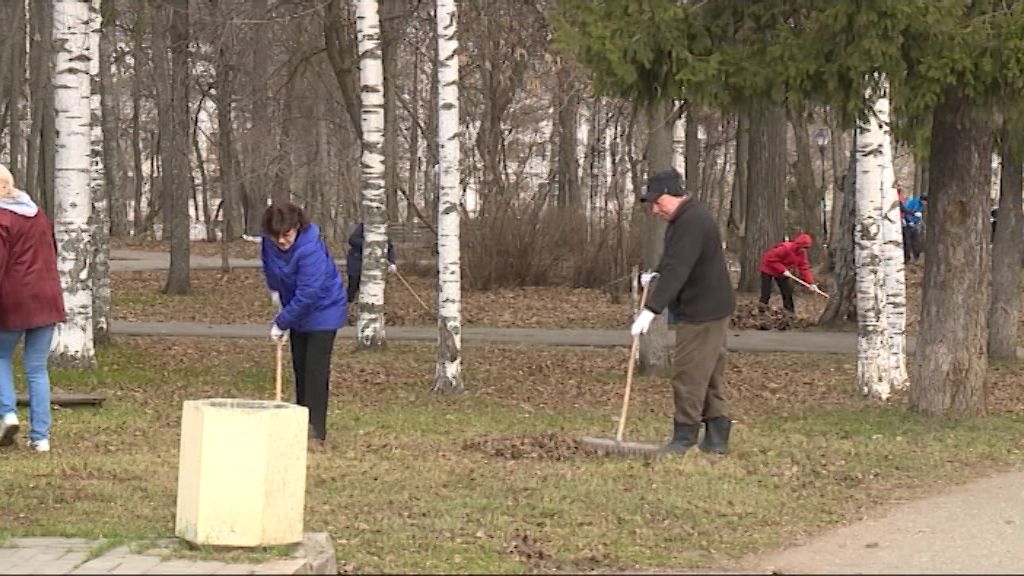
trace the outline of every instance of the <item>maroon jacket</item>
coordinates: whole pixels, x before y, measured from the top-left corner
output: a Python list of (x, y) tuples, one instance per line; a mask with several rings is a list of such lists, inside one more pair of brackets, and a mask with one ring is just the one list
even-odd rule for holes
[(0, 330), (27, 330), (57, 323), (65, 320), (65, 314), (62, 289), (56, 263), (56, 247), (52, 226), (46, 216), (40, 211), (29, 217), (7, 209), (0, 202)]

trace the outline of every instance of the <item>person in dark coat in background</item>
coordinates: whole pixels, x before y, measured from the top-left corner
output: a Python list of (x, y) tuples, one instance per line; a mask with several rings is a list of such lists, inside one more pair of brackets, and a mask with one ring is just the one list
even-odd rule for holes
[[(363, 255), (364, 235), (364, 223), (358, 223), (353, 230), (348, 239), (350, 248), (346, 256), (346, 272), (348, 277), (347, 292), (348, 302), (355, 302), (359, 293)], [(390, 272), (396, 272), (395, 255), (393, 244), (389, 238), (387, 248), (387, 256)]]
[(264, 213), (261, 258), (272, 301), (280, 307), (271, 327), (271, 340), (280, 343), (290, 340), (296, 391), (296, 403), (310, 409), (310, 437), (322, 443), (326, 438), (326, 421), (329, 391), (330, 364), (336, 333), (345, 323), (347, 316), (347, 298), (339, 272), (317, 226), (309, 222), (301, 209), (292, 203), (270, 205)]
[(660, 452), (679, 455), (697, 444), (702, 422), (706, 428), (699, 450), (722, 455), (727, 452), (731, 426), (726, 397), (726, 331), (735, 307), (735, 300), (717, 224), (710, 212), (683, 189), (681, 176), (675, 169), (671, 169), (651, 175), (641, 201), (649, 205), (652, 214), (667, 221), (663, 254), (655, 272), (641, 275), (641, 283), (646, 287), (655, 282), (644, 308), (639, 313), (630, 330), (634, 337), (647, 332), (655, 316), (666, 310), (679, 321), (675, 323), (675, 346), (672, 359), (672, 382), (675, 411), (672, 439)]
[(29, 448), (38, 452), (48, 452), (50, 448), (50, 382), (48, 372), (48, 359), (56, 325), (65, 319), (63, 292), (57, 267), (57, 251), (52, 224), (26, 193), (16, 189), (12, 175), (6, 167), (0, 164), (0, 419), (0, 446), (11, 446), (21, 426), (18, 419), (13, 377), (13, 357), (18, 341), (24, 338), (23, 364), (27, 383), (30, 408)]
[(812, 239), (810, 235), (804, 233), (797, 235), (793, 242), (787, 241), (778, 243), (763, 254), (759, 267), (761, 278), (760, 305), (768, 306), (771, 294), (773, 280), (778, 286), (782, 296), (784, 308), (788, 313), (795, 313), (795, 306), (793, 298), (793, 287), (789, 279), (792, 275), (790, 269), (797, 269), (802, 280), (813, 290), (817, 289), (810, 267), (807, 251), (812, 246)]

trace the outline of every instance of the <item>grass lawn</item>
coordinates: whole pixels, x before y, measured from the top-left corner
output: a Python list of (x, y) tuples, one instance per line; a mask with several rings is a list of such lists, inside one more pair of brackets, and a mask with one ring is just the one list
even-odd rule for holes
[[(822, 529), (878, 512), (883, 506), (1024, 462), (1020, 409), (1024, 403), (1024, 366), (999, 364), (990, 371), (991, 417), (957, 422), (924, 420), (904, 410), (899, 399), (889, 407), (865, 402), (853, 393), (854, 358), (836, 355), (732, 354), (729, 370), (737, 422), (731, 456), (709, 457), (695, 451), (684, 457), (650, 462), (599, 458), (579, 452), (574, 439), (580, 435), (613, 435), (621, 397), (627, 350), (469, 345), (465, 348), (467, 395), (437, 399), (428, 392), (436, 352), (431, 344), (397, 344), (382, 353), (352, 353), (350, 342), (341, 342), (334, 363), (328, 451), (310, 453), (305, 529), (331, 533), (342, 569), (363, 572), (503, 572), (712, 568), (753, 552), (790, 543)], [(59, 535), (145, 540), (173, 535), (181, 401), (207, 397), (273, 398), (273, 348), (267, 343), (248, 340), (124, 338), (98, 351), (101, 368), (91, 374), (55, 371), (54, 385), (67, 391), (105, 391), (109, 399), (103, 407), (60, 410), (54, 412), (53, 453), (39, 456), (22, 448), (0, 450), (0, 541), (10, 536)], [(663, 379), (643, 378), (636, 381), (627, 438), (663, 441), (671, 425), (669, 387)]]

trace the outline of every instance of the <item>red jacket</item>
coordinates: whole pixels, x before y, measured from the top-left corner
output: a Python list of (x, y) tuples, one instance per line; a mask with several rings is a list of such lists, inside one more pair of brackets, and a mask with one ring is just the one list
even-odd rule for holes
[(814, 279), (811, 272), (806, 250), (812, 245), (811, 235), (806, 234), (800, 234), (791, 242), (782, 242), (777, 244), (763, 254), (758, 271), (774, 276), (781, 276), (787, 270), (798, 269), (800, 278), (808, 284), (814, 284)]
[(46, 216), (40, 211), (31, 216), (25, 216), (4, 207), (4, 203), (0, 201), (0, 330), (27, 330), (57, 323), (65, 320), (65, 314), (62, 289), (56, 263), (56, 247), (52, 226)]

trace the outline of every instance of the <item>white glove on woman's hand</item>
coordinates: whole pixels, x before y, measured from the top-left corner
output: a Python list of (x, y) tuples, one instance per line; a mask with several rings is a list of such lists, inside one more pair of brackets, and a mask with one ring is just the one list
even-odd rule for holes
[(392, 273), (396, 273), (398, 271), (397, 266), (397, 265), (393, 263), (389, 263), (388, 270), (388, 271)]
[(272, 326), (270, 334), (271, 338), (275, 343), (282, 344), (288, 340), (289, 332), (278, 327), (275, 322)]
[(650, 327), (650, 325), (656, 315), (651, 311), (645, 308), (644, 308), (637, 317), (633, 323), (630, 331), (632, 336), (636, 336), (647, 333)]
[(280, 293), (277, 291), (270, 291), (270, 297), (272, 302), (274, 306), (280, 309), (282, 304), (281, 302)]

